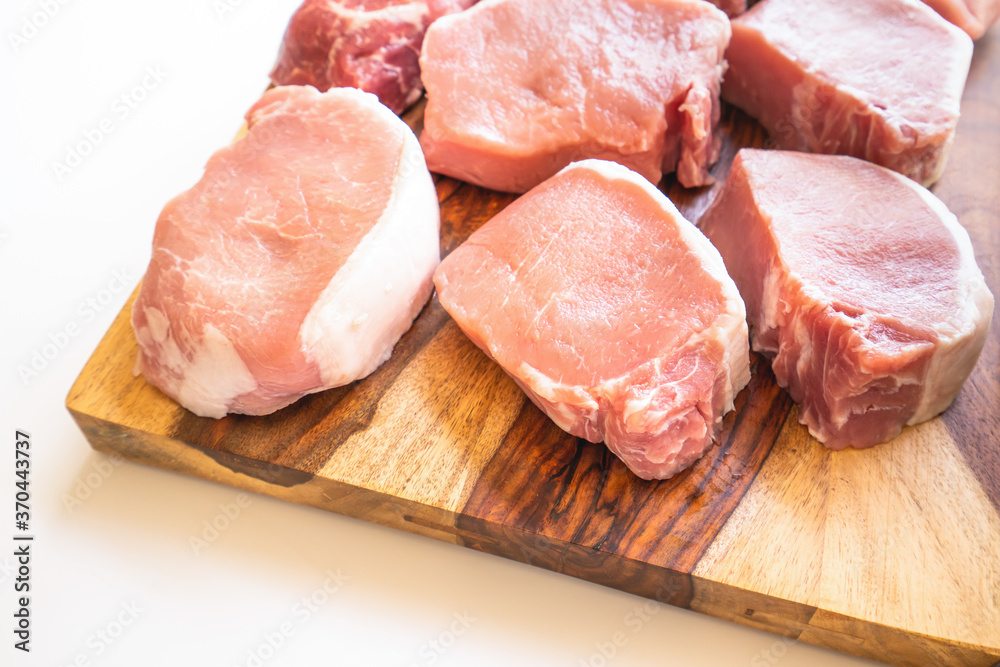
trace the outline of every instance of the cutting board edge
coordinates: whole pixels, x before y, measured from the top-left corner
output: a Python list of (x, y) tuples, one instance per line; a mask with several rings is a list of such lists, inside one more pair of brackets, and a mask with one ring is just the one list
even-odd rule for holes
[[(645, 562), (560, 541), (509, 526), (331, 479), (287, 469), (301, 476), (291, 482), (277, 471), (272, 482), (246, 473), (255, 467), (248, 458), (215, 450), (210, 455), (205, 448), (173, 438), (128, 427), (82, 412), (69, 397), (66, 407), (94, 450), (136, 462), (359, 519), (535, 566), (622, 591), (814, 645), (905, 667), (923, 667), (931, 656), (942, 666), (989, 667), (1000, 661), (1000, 647), (977, 646), (945, 638), (926, 635), (846, 615)], [(539, 539), (544, 540), (545, 549), (537, 548)]]

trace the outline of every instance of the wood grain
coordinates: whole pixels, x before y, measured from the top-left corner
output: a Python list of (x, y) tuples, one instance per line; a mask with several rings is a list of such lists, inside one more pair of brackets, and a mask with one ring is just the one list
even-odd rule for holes
[[(1000, 659), (1000, 317), (996, 312), (983, 357), (955, 404), (940, 418), (906, 430), (892, 443), (861, 451), (831, 452), (812, 439), (797, 420), (797, 410), (760, 358), (753, 357), (753, 379), (725, 420), (719, 442), (692, 469), (668, 481), (646, 482), (635, 477), (603, 447), (566, 435), (533, 406), (504, 373), (463, 336), (434, 297), (396, 347), (390, 360), (364, 381), (307, 397), (270, 417), (197, 418), (131, 372), (137, 348), (129, 322), (130, 301), (109, 330), (69, 393), (66, 405), (94, 447), (141, 462), (372, 521), (540, 566), (804, 641), (900, 665), (992, 665)], [(995, 30), (977, 44), (951, 162), (935, 191), (968, 228), (990, 290), (1000, 295), (1000, 37)], [(442, 251), (445, 255), (515, 198), (441, 177), (436, 182), (442, 213)], [(767, 137), (758, 125), (739, 111), (725, 107), (722, 122), (723, 156), (712, 172), (721, 183), (739, 146), (767, 146)], [(720, 185), (686, 191), (669, 178), (660, 185), (689, 219), (696, 220), (712, 201)], [(405, 117), (419, 132), (423, 110), (420, 104)]]
[[(977, 261), (995, 298), (1000, 299), (1000, 164), (1000, 40), (1000, 28), (995, 28), (976, 44), (967, 86), (962, 102), (962, 116), (949, 164), (941, 180), (933, 190), (951, 209), (971, 234)], [(943, 419), (974, 473), (996, 509), (1000, 509), (1000, 370), (1000, 305), (994, 311), (989, 336), (980, 359), (969, 381)]]

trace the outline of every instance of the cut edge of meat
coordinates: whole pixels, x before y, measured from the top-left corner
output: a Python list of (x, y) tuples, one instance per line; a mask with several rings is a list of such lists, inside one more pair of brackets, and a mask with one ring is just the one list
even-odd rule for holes
[(959, 281), (968, 288), (968, 297), (963, 300), (964, 311), (954, 317), (956, 322), (965, 323), (961, 328), (951, 323), (936, 324), (933, 328), (940, 337), (939, 351), (934, 355), (927, 372), (922, 399), (915, 413), (906, 424), (912, 425), (929, 420), (948, 408), (957, 395), (977, 363), (985, 343), (989, 325), (976, 329), (975, 322), (990, 322), (994, 308), (994, 298), (976, 261), (971, 239), (967, 231), (944, 203), (926, 188), (894, 171), (885, 170), (899, 181), (914, 191), (939, 217), (954, 239), (961, 255)]
[[(796, 395), (800, 390), (798, 376), (782, 382), (780, 369), (774, 367), (778, 382), (799, 405), (799, 422), (807, 427), (811, 435), (830, 449), (865, 448), (889, 441), (905, 426), (924, 422), (946, 410), (958, 394), (977, 362), (984, 345), (995, 303), (976, 261), (969, 234), (941, 200), (917, 182), (893, 170), (849, 156), (815, 156), (833, 160), (856, 160), (864, 168), (880, 170), (917, 194), (922, 202), (929, 207), (953, 238), (959, 251), (959, 271), (954, 280), (966, 290), (962, 308), (947, 321), (940, 323), (918, 323), (908, 317), (904, 322), (923, 325), (927, 335), (936, 336), (938, 340), (919, 340), (893, 354), (894, 364), (903, 368), (908, 377), (895, 377), (903, 385), (918, 383), (920, 388), (919, 400), (906, 420), (897, 421), (878, 438), (862, 441), (844, 435), (840, 432), (852, 415), (863, 414), (853, 410), (830, 415), (829, 419), (819, 416), (810, 394)], [(788, 288), (796, 291), (827, 312), (827, 322), (837, 322), (843, 329), (853, 329), (857, 320), (837, 310), (832, 299), (820, 286), (805, 280), (780, 254), (780, 241), (768, 225), (768, 234), (777, 254), (770, 256), (759, 283), (751, 276), (743, 276), (754, 282), (743, 285), (751, 298), (760, 300), (754, 317), (751, 340), (754, 350), (766, 357), (773, 367), (785, 350), (778, 337), (782, 329), (804, 349), (812, 348), (811, 332), (802, 326), (801, 313), (816, 309), (783, 306)], [(714, 238), (719, 231), (713, 222), (721, 217), (712, 212), (716, 205), (725, 206), (731, 191), (731, 180), (741, 171), (743, 185), (757, 212), (764, 220), (772, 217), (759, 201), (757, 192), (751, 185), (753, 175), (742, 163), (743, 153), (765, 152), (760, 149), (744, 148), (739, 151), (723, 191), (698, 222)], [(876, 346), (859, 335), (856, 339), (863, 347), (856, 349), (855, 362), (865, 368), (864, 356), (867, 350), (875, 351)], [(783, 367), (799, 369), (802, 359), (786, 359)], [(921, 370), (909, 364), (922, 356), (930, 360)], [(864, 389), (876, 388), (877, 383), (887, 375), (872, 375), (873, 383)], [(763, 332), (771, 332), (770, 342), (762, 340)], [(821, 402), (828, 401), (825, 388)], [(782, 325), (779, 319), (790, 319)]]
[[(368, 375), (389, 358), (395, 344), (423, 308), (433, 289), (432, 275), (440, 260), (439, 234), (440, 217), (437, 193), (416, 137), (407, 126), (392, 199), (378, 222), (362, 239), (343, 267), (333, 277), (304, 320), (299, 334), (306, 357), (317, 365), (326, 388), (343, 385)], [(397, 122), (403, 122), (369, 93), (364, 93), (378, 111)], [(375, 364), (363, 365), (356, 361), (377, 354)], [(419, 291), (403, 290), (402, 285), (415, 284), (419, 278)], [(345, 340), (356, 344), (349, 352), (343, 349)], [(391, 327), (380, 326), (386, 320), (394, 320)], [(433, 235), (425, 233), (432, 226), (435, 231)]]
[[(823, 154), (849, 155), (877, 164), (875, 155), (860, 155), (856, 152), (831, 152), (818, 150), (811, 145), (829, 143), (829, 139), (817, 134), (810, 114), (802, 114), (800, 108), (827, 105), (837, 94), (852, 102), (851, 114), (868, 116), (864, 125), (869, 136), (863, 148), (868, 152), (874, 123), (878, 122), (892, 138), (891, 150), (882, 150), (883, 159), (892, 158), (893, 165), (883, 163), (878, 165), (896, 169), (928, 188), (940, 179), (948, 160), (960, 114), (961, 101), (973, 55), (973, 41), (967, 32), (949, 21), (921, 0), (897, 0), (952, 34), (962, 51), (957, 56), (965, 66), (952, 69), (949, 77), (942, 89), (943, 96), (950, 100), (954, 118), (948, 125), (909, 119), (896, 114), (890, 115), (886, 109), (869, 100), (869, 93), (832, 78), (814, 63), (803, 64), (802, 78), (789, 92), (793, 105), (768, 133), (774, 140), (777, 129), (779, 148)], [(760, 3), (732, 20), (733, 32), (730, 47), (738, 40), (739, 31), (750, 31), (770, 50), (789, 63), (799, 64), (799, 56), (770, 41), (757, 25), (748, 22), (755, 8), (764, 4)], [(733, 99), (733, 85), (727, 86), (723, 79), (722, 98), (758, 119), (760, 114)], [(941, 143), (934, 144), (922, 136), (914, 136), (914, 128), (927, 128), (937, 135), (947, 135)], [(789, 130), (794, 130), (797, 136), (789, 136)]]
[(709, 169), (718, 162), (721, 146), (721, 138), (716, 131), (721, 112), (720, 91), (721, 77), (713, 91), (701, 85), (693, 85), (685, 95), (679, 109), (682, 126), (680, 138), (679, 157), (673, 170), (665, 165), (660, 176), (664, 173), (676, 172), (678, 182), (686, 188), (701, 187), (715, 183)]
[[(922, 14), (933, 23), (953, 34), (962, 49), (961, 57), (966, 66), (954, 70), (943, 91), (950, 94), (950, 98), (954, 103), (956, 114), (959, 110), (960, 102), (963, 94), (974, 49), (973, 41), (965, 31), (946, 19), (922, 0), (895, 0)], [(831, 80), (816, 64), (804, 65), (805, 72), (816, 77), (825, 83), (860, 100), (864, 100), (867, 93), (851, 86)], [(765, 39), (765, 42), (791, 60), (797, 61), (795, 54), (787, 53), (783, 48), (776, 46)], [(742, 18), (738, 17), (733, 20), (733, 24), (744, 26)], [(756, 26), (750, 25), (750, 29), (759, 32)], [(870, 109), (874, 105), (869, 102), (867, 105)]]

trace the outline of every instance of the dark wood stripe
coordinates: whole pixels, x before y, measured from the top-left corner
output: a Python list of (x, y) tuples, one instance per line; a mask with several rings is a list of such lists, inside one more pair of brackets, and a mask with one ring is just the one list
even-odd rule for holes
[[(231, 415), (219, 420), (198, 417), (184, 410), (171, 431), (177, 439), (194, 444), (206, 450), (268, 461), (312, 474), (323, 468), (340, 446), (351, 436), (368, 428), (382, 398), (420, 351), (428, 345), (450, 319), (435, 297), (423, 310), (412, 326), (396, 345), (389, 360), (363, 381), (306, 396), (290, 406), (263, 419), (241, 415)], [(219, 462), (226, 466), (228, 458), (222, 457)]]
[(463, 242), (476, 230), (516, 199), (516, 195), (488, 190), (465, 183), (460, 183), (441, 204), (442, 221), (441, 232), (441, 247), (442, 259)]
[[(591, 579), (601, 574), (589, 568), (609, 565), (605, 560), (613, 555), (619, 558), (614, 567), (626, 567), (625, 561), (645, 562), (675, 572), (690, 572), (712, 542), (759, 472), (780, 432), (792, 405), (786, 393), (777, 386), (767, 364), (755, 358), (751, 383), (737, 398), (736, 410), (727, 415), (717, 444), (691, 469), (666, 481), (645, 481), (636, 477), (603, 446), (572, 437), (559, 429), (528, 401), (486, 469), (459, 517), (459, 528), (466, 532), (481, 532), (495, 526), (514, 527), (527, 536), (515, 550), (532, 549), (535, 556), (563, 572), (569, 565), (558, 560), (577, 548), (594, 556), (574, 565), (576, 575)], [(554, 548), (554, 554), (546, 556), (541, 546)]]
[[(289, 488), (309, 483), (315, 477), (311, 474), (262, 459), (180, 441), (172, 437), (146, 432), (84, 414), (71, 408), (70, 412), (88, 439), (97, 449), (122, 456), (131, 460), (168, 469), (184, 469), (189, 465), (180, 461), (179, 449), (188, 449), (206, 456), (230, 471), (241, 474), (252, 480), (260, 480), (277, 487)], [(191, 473), (194, 468), (183, 471)]]

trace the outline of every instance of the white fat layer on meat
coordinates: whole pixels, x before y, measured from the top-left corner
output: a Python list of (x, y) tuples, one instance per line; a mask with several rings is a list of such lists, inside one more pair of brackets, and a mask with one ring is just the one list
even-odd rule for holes
[(428, 10), (425, 2), (413, 2), (405, 5), (392, 5), (375, 10), (360, 10), (346, 7), (338, 3), (336, 11), (338, 16), (352, 22), (355, 28), (362, 26), (367, 23), (391, 21), (408, 23), (420, 26), (428, 15)]
[(164, 313), (158, 309), (154, 308), (145, 308), (144, 312), (147, 321), (149, 334), (156, 343), (161, 344), (167, 340), (170, 329), (170, 324), (168, 319)]
[(550, 377), (523, 361), (517, 370), (517, 375), (537, 397), (545, 402), (546, 406), (545, 412), (556, 425), (567, 432), (583, 430), (596, 435), (600, 432), (598, 426), (599, 404), (585, 388), (575, 385), (568, 385), (561, 382), (553, 381)]
[[(144, 343), (143, 347), (155, 347), (157, 363), (169, 369), (178, 376), (183, 376), (189, 363), (187, 356), (181, 351), (176, 341), (168, 318), (162, 311), (153, 307), (145, 307), (143, 311), (147, 323), (147, 327), (136, 327), (136, 334), (139, 341)], [(148, 341), (152, 341), (153, 345), (149, 345)], [(175, 394), (178, 387), (174, 387)]]
[[(156, 350), (155, 362), (169, 371), (160, 375), (163, 389), (168, 393), (175, 396), (180, 404), (199, 416), (218, 418), (225, 416), (232, 401), (238, 396), (256, 390), (258, 384), (230, 340), (216, 327), (208, 324), (197, 343), (187, 339), (183, 342), (194, 350), (190, 357), (182, 351), (166, 315), (157, 308), (147, 307), (142, 310), (148, 325), (136, 328), (136, 335), (143, 348)], [(139, 352), (136, 368), (141, 370), (143, 366), (143, 350)]]
[(197, 343), (192, 345), (190, 340), (184, 341), (194, 349), (191, 358), (182, 351), (166, 315), (156, 307), (145, 307), (143, 311), (147, 325), (136, 329), (136, 337), (142, 344), (135, 369), (142, 370), (144, 349), (156, 349), (155, 362), (169, 371), (159, 375), (164, 391), (176, 397), (179, 403), (199, 416), (218, 418), (225, 416), (232, 401), (238, 396), (256, 390), (258, 384), (229, 339), (216, 327), (208, 325)]
[[(378, 221), (364, 237), (341, 268), (333, 277), (305, 318), (299, 334), (306, 357), (318, 366), (323, 384), (328, 387), (343, 385), (370, 374), (390, 356), (394, 345), (410, 325), (431, 292), (431, 277), (440, 260), (439, 241), (440, 216), (436, 191), (416, 138), (407, 127), (397, 177), (388, 206)], [(387, 108), (376, 105), (400, 122)]]
[(925, 188), (903, 176), (887, 170), (895, 178), (917, 193), (938, 216), (955, 240), (960, 254), (959, 272), (955, 279), (956, 284), (965, 289), (965, 298), (960, 299), (961, 308), (951, 319), (930, 325), (940, 337), (938, 346), (931, 360), (924, 383), (922, 398), (916, 412), (908, 423), (915, 424), (928, 420), (943, 411), (950, 405), (975, 366), (985, 342), (994, 307), (994, 299), (977, 264), (969, 235), (953, 213), (934, 195)]
[[(193, 357), (184, 364), (182, 379), (177, 390), (178, 402), (199, 416), (219, 418), (224, 417), (232, 400), (238, 396), (255, 390), (258, 384), (230, 340), (217, 328), (210, 324), (205, 327), (202, 338), (195, 350)], [(168, 346), (164, 345), (163, 350), (167, 350)]]
[(436, 19), (431, 25), (433, 26), (441, 22), (443, 27), (452, 21), (469, 20), (478, 13), (486, 11), (488, 7), (499, 4), (504, 4), (507, 0), (481, 0), (465, 10), (444, 15)]
[[(666, 215), (675, 221), (683, 239), (702, 260), (702, 267), (721, 284), (726, 301), (725, 312), (720, 315), (712, 327), (697, 333), (680, 346), (695, 349), (699, 340), (718, 340), (723, 342), (725, 353), (722, 366), (728, 371), (722, 414), (715, 415), (716, 421), (733, 408), (735, 396), (750, 380), (748, 331), (745, 305), (716, 248), (697, 228), (683, 217), (672, 203), (644, 177), (618, 163), (596, 159), (589, 159), (570, 164), (558, 173), (576, 169), (587, 169), (610, 181), (622, 180), (640, 187), (658, 204)], [(585, 430), (589, 435), (584, 437), (596, 441), (601, 437), (597, 423), (600, 412), (598, 398), (610, 398), (621, 394), (628, 388), (630, 375), (637, 369), (633, 369), (626, 376), (608, 379), (596, 386), (587, 388), (565, 384), (546, 375), (528, 364), (522, 363), (516, 373), (536, 396), (547, 403), (547, 415), (563, 430), (574, 432)], [(622, 416), (627, 430), (654, 434), (664, 431), (670, 426), (674, 413), (660, 411), (653, 413), (648, 410), (654, 396), (655, 392), (627, 399)], [(658, 368), (663, 360), (657, 358), (648, 362)]]

